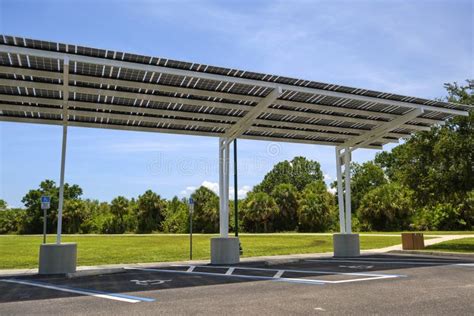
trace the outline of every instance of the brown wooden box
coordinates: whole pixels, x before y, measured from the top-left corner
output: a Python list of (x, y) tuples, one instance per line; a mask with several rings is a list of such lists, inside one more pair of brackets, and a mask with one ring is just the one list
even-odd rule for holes
[(405, 250), (419, 250), (424, 249), (424, 237), (423, 233), (402, 233), (402, 249)]

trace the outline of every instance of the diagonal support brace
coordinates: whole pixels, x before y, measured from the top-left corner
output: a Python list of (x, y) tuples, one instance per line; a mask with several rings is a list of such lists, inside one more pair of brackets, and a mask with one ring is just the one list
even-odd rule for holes
[(269, 107), (282, 93), (282, 87), (278, 86), (265, 97), (242, 118), (238, 121), (230, 128), (227, 131), (223, 137), (227, 139), (228, 143), (232, 142), (235, 139), (247, 131), (249, 127), (251, 127), (255, 119)]
[(399, 127), (407, 122), (412, 120), (425, 112), (422, 108), (411, 110), (411, 111), (370, 131), (350, 139), (344, 143), (337, 147), (340, 148), (350, 148), (350, 151), (353, 151), (358, 148), (364, 147), (383, 137), (388, 133), (393, 130)]

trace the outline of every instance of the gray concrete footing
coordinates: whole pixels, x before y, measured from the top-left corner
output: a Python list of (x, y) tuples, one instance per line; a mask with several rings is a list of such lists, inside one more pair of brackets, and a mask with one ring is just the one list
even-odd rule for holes
[(360, 256), (360, 249), (359, 234), (344, 234), (334, 234), (333, 237), (334, 257), (355, 257)]
[(72, 273), (76, 272), (77, 248), (77, 243), (63, 243), (61, 244), (43, 244), (40, 246), (39, 265), (39, 274), (65, 274)]
[(237, 237), (216, 237), (211, 239), (211, 264), (218, 265), (222, 265), (235, 264), (239, 263), (240, 259), (239, 238)]

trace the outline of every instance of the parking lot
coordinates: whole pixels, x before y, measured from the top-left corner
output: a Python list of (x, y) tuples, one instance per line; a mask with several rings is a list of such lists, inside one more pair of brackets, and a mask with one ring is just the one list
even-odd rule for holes
[(474, 260), (398, 255), (373, 255), (354, 258), (337, 259), (331, 258), (312, 258), (296, 261), (270, 261), (245, 263), (229, 266), (189, 265), (172, 265), (150, 268), (124, 267), (123, 271), (119, 273), (72, 278), (45, 276), (12, 277), (0, 279), (0, 315), (27, 314), (226, 314), (343, 314), (387, 313), (392, 314), (472, 314), (474, 310)]

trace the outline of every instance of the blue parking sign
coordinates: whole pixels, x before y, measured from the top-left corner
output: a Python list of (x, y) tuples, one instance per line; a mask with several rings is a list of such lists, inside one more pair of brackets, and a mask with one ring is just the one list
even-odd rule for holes
[(41, 199), (41, 203), (50, 203), (50, 197), (48, 196), (42, 196)]
[(189, 198), (188, 202), (190, 203), (188, 204), (192, 204), (190, 205), (194, 204), (194, 202), (193, 198)]

